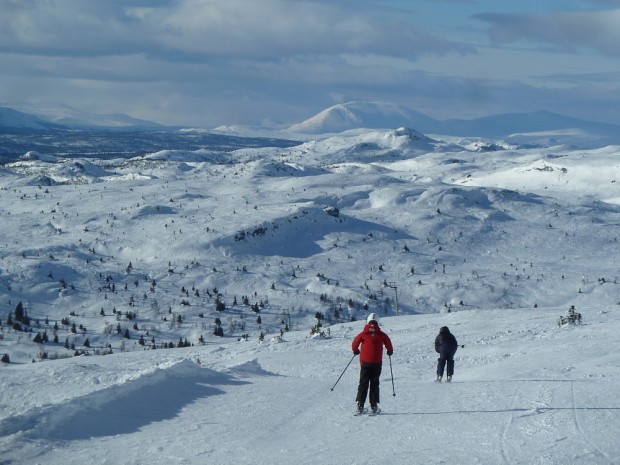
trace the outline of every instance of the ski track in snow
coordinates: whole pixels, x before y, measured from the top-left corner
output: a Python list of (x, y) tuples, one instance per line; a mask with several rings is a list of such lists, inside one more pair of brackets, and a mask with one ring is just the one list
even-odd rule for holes
[[(596, 455), (604, 458), (609, 465), (614, 465), (614, 463), (605, 452), (598, 447), (591, 439), (592, 434), (585, 431), (580, 422), (578, 410), (580, 410), (577, 406), (577, 402), (575, 392), (575, 382), (571, 382), (570, 384), (571, 394), (571, 400), (573, 420), (578, 431), (583, 438), (586, 443), (595, 451)], [(597, 413), (592, 410), (593, 414)]]
[(513, 426), (515, 416), (514, 412), (518, 404), (519, 399), (518, 395), (522, 387), (520, 382), (516, 387), (514, 394), (512, 394), (512, 403), (507, 420), (504, 424), (500, 435), (501, 453), (504, 463), (508, 464), (512, 463), (510, 456), (515, 454), (516, 451), (514, 445), (509, 440), (509, 435), (510, 431)]

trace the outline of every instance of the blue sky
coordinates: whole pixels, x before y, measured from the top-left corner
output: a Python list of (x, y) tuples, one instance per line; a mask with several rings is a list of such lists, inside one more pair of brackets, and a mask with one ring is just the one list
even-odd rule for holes
[(209, 127), (225, 124), (255, 125), (299, 122), (336, 103), (358, 100), (397, 103), (439, 119), (479, 117), (497, 113), (547, 110), (581, 118), (620, 124), (620, 0), (487, 1), (465, 0), (91, 0), (0, 0), (0, 102), (59, 102), (91, 113), (122, 113), (163, 123)]

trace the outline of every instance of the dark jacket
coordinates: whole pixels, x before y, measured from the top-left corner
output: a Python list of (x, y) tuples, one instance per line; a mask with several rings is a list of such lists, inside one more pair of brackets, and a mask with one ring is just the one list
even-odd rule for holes
[(365, 326), (363, 331), (357, 335), (352, 344), (352, 349), (355, 354), (360, 348), (361, 343), (360, 358), (360, 364), (365, 363), (381, 363), (382, 361), (383, 347), (385, 347), (389, 356), (393, 353), (393, 347), (390, 339), (387, 334), (383, 333), (375, 321), (372, 321)]
[(445, 326), (440, 329), (440, 331), (435, 340), (435, 350), (438, 354), (440, 351), (440, 346), (444, 345), (448, 348), (455, 352), (458, 346), (458, 343), (454, 335), (450, 332), (448, 327)]

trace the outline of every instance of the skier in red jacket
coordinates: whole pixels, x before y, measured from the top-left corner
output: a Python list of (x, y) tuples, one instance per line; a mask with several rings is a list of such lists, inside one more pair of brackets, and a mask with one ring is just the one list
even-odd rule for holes
[(358, 413), (362, 413), (368, 392), (370, 387), (369, 398), (372, 412), (377, 414), (379, 401), (379, 379), (382, 368), (382, 363), (383, 347), (385, 346), (388, 356), (393, 355), (393, 347), (390, 338), (380, 329), (378, 324), (379, 318), (375, 313), (371, 313), (368, 317), (363, 331), (356, 336), (352, 344), (352, 350), (355, 355), (360, 355), (360, 378), (356, 400)]

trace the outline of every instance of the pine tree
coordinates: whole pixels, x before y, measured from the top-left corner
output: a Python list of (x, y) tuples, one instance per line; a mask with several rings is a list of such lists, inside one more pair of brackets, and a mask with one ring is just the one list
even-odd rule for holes
[(23, 305), (21, 301), (17, 304), (17, 305), (15, 309), (15, 320), (23, 323), (23, 321), (25, 314)]

